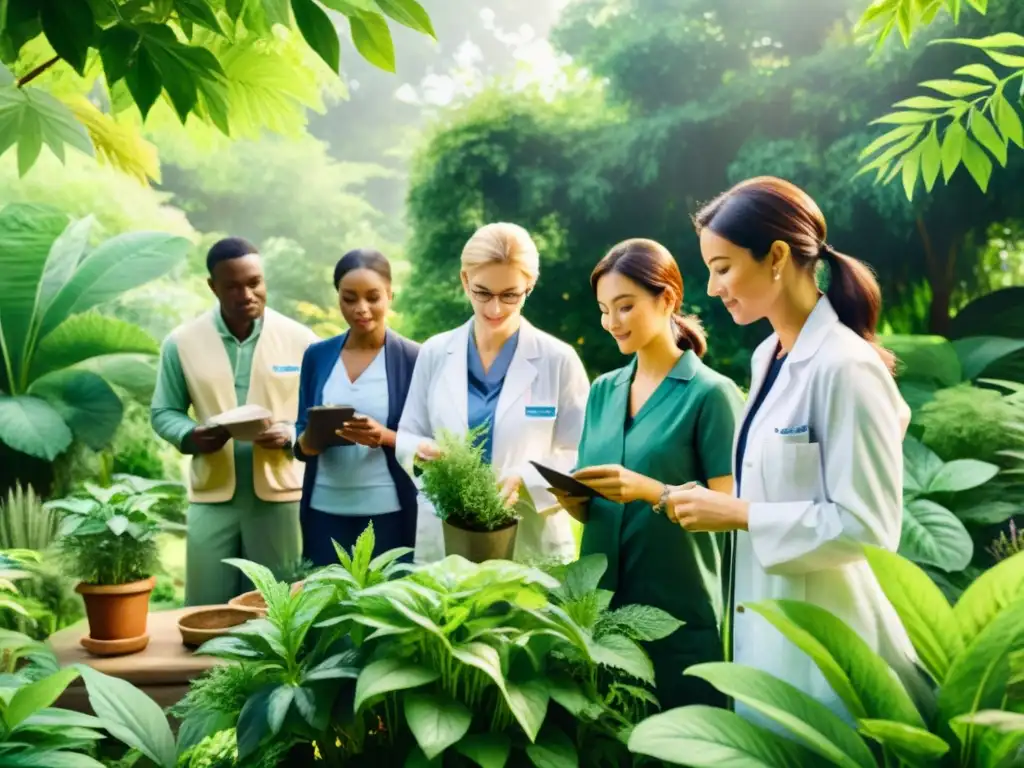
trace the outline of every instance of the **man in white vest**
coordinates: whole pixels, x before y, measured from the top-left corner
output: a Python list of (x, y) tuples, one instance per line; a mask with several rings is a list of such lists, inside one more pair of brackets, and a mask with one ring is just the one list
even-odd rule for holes
[[(297, 414), (299, 375), (304, 350), (318, 338), (306, 327), (266, 307), (266, 289), (262, 261), (255, 246), (239, 237), (216, 242), (207, 255), (210, 286), (219, 306), (173, 330), (162, 346), (158, 379), (151, 406), (151, 422), (158, 435), (191, 457), (187, 533), (185, 601), (189, 605), (222, 604), (249, 586), (238, 570), (221, 562), (224, 558), (241, 557), (263, 564), (283, 578), (298, 562), (302, 551), (299, 512), (303, 466), (293, 458), (294, 420)], [(211, 418), (246, 403), (270, 409), (274, 422), (252, 442), (233, 441), (224, 428), (207, 425)]]

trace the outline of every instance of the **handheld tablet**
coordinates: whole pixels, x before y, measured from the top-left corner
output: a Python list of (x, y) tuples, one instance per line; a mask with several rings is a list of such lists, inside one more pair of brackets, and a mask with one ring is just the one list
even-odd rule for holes
[(601, 493), (577, 480), (571, 476), (532, 461), (529, 462), (532, 464), (551, 487), (564, 492), (574, 497), (587, 498), (605, 498)]
[(355, 414), (355, 409), (350, 406), (344, 406), (323, 405), (308, 408), (307, 439), (316, 450), (322, 450), (329, 447), (352, 445), (351, 441), (346, 440), (337, 436), (336, 431), (342, 428), (345, 422), (351, 420)]

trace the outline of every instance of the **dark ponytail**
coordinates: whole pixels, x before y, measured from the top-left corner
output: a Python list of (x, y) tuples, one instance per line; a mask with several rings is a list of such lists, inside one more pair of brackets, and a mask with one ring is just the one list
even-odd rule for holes
[(698, 357), (703, 357), (707, 350), (707, 339), (702, 325), (698, 317), (694, 315), (673, 314), (672, 321), (675, 333), (677, 347), (682, 350), (693, 350)]
[(764, 176), (741, 182), (706, 205), (693, 219), (698, 232), (706, 228), (734, 244), (749, 251), (759, 263), (767, 257), (776, 241), (786, 243), (795, 264), (814, 275), (823, 261), (829, 268), (829, 283), (826, 294), (840, 321), (874, 346), (889, 372), (895, 372), (894, 356), (877, 343), (877, 327), (881, 309), (881, 291), (872, 271), (865, 263), (836, 251), (826, 243), (827, 226), (821, 210), (810, 196), (792, 183), (778, 178)]
[(683, 297), (683, 280), (677, 264), (670, 252), (661, 244), (649, 239), (634, 238), (615, 245), (596, 266), (592, 272), (590, 282), (595, 295), (600, 278), (613, 272), (623, 275), (639, 285), (650, 294), (656, 297), (670, 290), (674, 300), (673, 328), (678, 348), (682, 350), (692, 350), (701, 358), (707, 351), (707, 337), (697, 316), (679, 314)]

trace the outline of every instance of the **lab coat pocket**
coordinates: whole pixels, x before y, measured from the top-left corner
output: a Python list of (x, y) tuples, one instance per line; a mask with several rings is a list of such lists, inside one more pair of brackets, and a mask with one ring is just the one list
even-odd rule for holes
[(781, 440), (770, 448), (765, 458), (765, 479), (768, 492), (767, 502), (813, 501), (818, 499), (821, 465), (820, 444), (812, 442), (797, 442)]

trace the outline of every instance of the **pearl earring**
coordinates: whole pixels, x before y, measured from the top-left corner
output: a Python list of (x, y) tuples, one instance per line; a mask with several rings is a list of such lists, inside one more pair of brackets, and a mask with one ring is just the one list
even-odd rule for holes
[(778, 271), (777, 270), (773, 272), (773, 280), (778, 281), (780, 276)]

